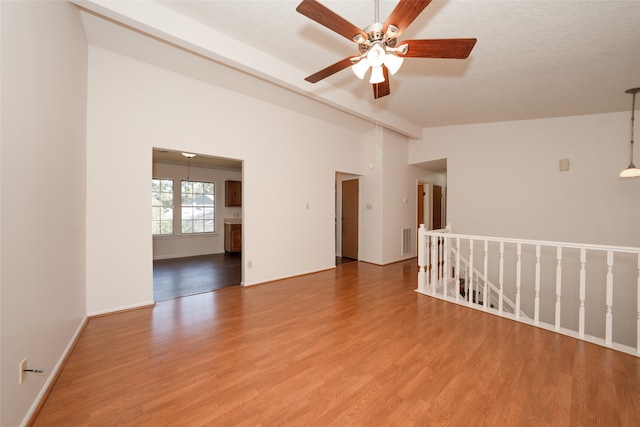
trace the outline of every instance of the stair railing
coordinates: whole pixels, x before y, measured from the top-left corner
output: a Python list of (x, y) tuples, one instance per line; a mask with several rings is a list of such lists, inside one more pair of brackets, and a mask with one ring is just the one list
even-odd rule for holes
[[(498, 306), (499, 313), (502, 313), (507, 307), (511, 310), (510, 313), (515, 313), (516, 307), (515, 303), (501, 292), (499, 288), (492, 282), (488, 278), (486, 272), (481, 272), (471, 265), (467, 259), (466, 260), (454, 246), (450, 250), (450, 255), (456, 260), (456, 264), (461, 266), (460, 274), (456, 280), (454, 271), (453, 285), (458, 287), (457, 292), (460, 296), (463, 289), (464, 291), (464, 297), (470, 305), (473, 302), (487, 308)], [(479, 303), (480, 298), (474, 299), (474, 295), (482, 295), (482, 300)], [(519, 316), (527, 317), (525, 313), (521, 312)], [(482, 294), (479, 289), (482, 284)], [(459, 295), (456, 296), (459, 302)]]
[[(418, 285), (417, 292), (560, 333), (635, 355), (640, 357), (640, 248), (529, 240), (453, 234), (449, 225), (445, 229), (428, 231), (422, 224), (418, 231)], [(461, 298), (459, 290), (461, 279), (465, 282), (466, 297)], [(478, 300), (482, 297), (482, 305), (472, 303), (474, 290)], [(450, 292), (450, 286), (455, 286), (455, 292)]]

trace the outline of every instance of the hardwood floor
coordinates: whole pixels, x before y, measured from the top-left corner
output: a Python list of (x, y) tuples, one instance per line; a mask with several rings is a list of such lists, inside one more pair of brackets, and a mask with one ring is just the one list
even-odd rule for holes
[(414, 293), (417, 280), (415, 259), (382, 267), (359, 262), (338, 265), (336, 269), (248, 288), (232, 287), (198, 295), (159, 302), (156, 306), (90, 320), (34, 424), (38, 426), (387, 426), (475, 425), (488, 426), (532, 425), (551, 426), (637, 426), (640, 418), (640, 358)]
[(356, 262), (358, 260), (346, 257), (336, 256), (336, 266), (339, 265), (352, 262)]
[(216, 254), (153, 261), (153, 272), (154, 300), (159, 301), (221, 289), (225, 287), (240, 285), (242, 279), (241, 264), (241, 254), (220, 253)]

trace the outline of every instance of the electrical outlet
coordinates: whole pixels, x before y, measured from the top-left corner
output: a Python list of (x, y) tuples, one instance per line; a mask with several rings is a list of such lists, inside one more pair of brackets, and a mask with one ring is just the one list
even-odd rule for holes
[(20, 362), (19, 369), (19, 384), (22, 384), (24, 381), (26, 377), (27, 372), (24, 371), (27, 369), (27, 358), (25, 358)]

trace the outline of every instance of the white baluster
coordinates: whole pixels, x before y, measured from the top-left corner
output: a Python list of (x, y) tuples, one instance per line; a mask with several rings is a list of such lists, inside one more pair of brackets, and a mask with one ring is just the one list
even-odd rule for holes
[(485, 312), (489, 306), (488, 299), (489, 298), (488, 291), (488, 277), (487, 279), (488, 273), (488, 242), (486, 239), (484, 242), (484, 254), (483, 273), (484, 277), (483, 300), (483, 305)]
[(455, 276), (455, 281), (456, 285), (455, 294), (455, 300), (458, 304), (459, 300), (460, 292), (460, 239), (456, 237), (456, 253)]
[(439, 236), (438, 239), (438, 261), (437, 270), (438, 284), (439, 286), (442, 280), (442, 279), (445, 275), (443, 271), (442, 270), (443, 266), (444, 252), (443, 250), (444, 246), (444, 238)]
[(449, 272), (448, 274), (449, 266), (449, 240), (448, 236), (443, 238), (444, 242), (444, 256), (443, 277), (444, 283), (443, 294), (446, 299), (448, 295), (448, 286)]
[(640, 355), (640, 254), (638, 254), (638, 266), (637, 289), (637, 340), (636, 342), (637, 354)]
[(581, 248), (580, 253), (580, 265), (581, 263), (580, 272), (579, 297), (579, 337), (584, 339), (585, 333), (585, 304), (586, 282), (586, 250)]
[(431, 281), (432, 264), (431, 266), (432, 260), (432, 252), (431, 241), (432, 237), (429, 235), (427, 235), (425, 244), (426, 246), (426, 261), (427, 267), (426, 265), (427, 283), (427, 292), (430, 287)]
[(474, 244), (473, 240), (470, 240), (470, 252), (469, 259), (468, 278), (468, 282), (469, 282), (467, 291), (466, 296), (468, 300), (468, 305), (472, 305), (473, 301), (473, 276), (474, 278), (473, 271), (473, 248)]
[(480, 302), (480, 279), (477, 274), (474, 277), (474, 283), (473, 288), (474, 290), (471, 295), (473, 296), (475, 300), (475, 304), (479, 304)]
[(535, 300), (534, 315), (534, 324), (537, 325), (539, 324), (540, 297), (540, 245), (536, 245), (536, 256), (535, 279), (535, 297), (534, 302)]
[(520, 319), (520, 302), (521, 280), (521, 243), (517, 243), (517, 252), (516, 275), (516, 308), (515, 319), (518, 320)]
[(556, 292), (555, 315), (555, 330), (560, 330), (561, 302), (561, 284), (562, 262), (562, 247), (558, 246), (557, 249), (557, 257), (556, 280)]
[(431, 236), (431, 266), (430, 264), (431, 272), (430, 292), (433, 296), (435, 293), (437, 278), (438, 262), (437, 256), (438, 258), (438, 249), (437, 244), (438, 240), (437, 236)]
[(613, 252), (608, 250), (607, 255), (607, 265), (606, 288), (606, 318), (605, 343), (608, 347), (612, 345), (612, 318), (613, 290)]
[(425, 236), (426, 229), (425, 224), (420, 224), (418, 231), (418, 263), (419, 267), (418, 278), (418, 287), (419, 291), (423, 293), (426, 292), (426, 282), (427, 276), (425, 271), (426, 263), (426, 234)]
[(500, 247), (499, 276), (499, 314), (502, 315), (503, 311), (503, 296), (504, 288), (503, 290), (504, 284), (504, 242), (500, 240)]

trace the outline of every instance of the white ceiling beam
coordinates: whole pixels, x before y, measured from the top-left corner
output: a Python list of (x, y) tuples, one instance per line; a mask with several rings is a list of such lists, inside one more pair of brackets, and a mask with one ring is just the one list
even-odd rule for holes
[(324, 82), (312, 84), (305, 81), (306, 73), (258, 50), (246, 44), (240, 42), (199, 22), (179, 14), (157, 2), (150, 0), (124, 1), (92, 0), (71, 0), (71, 2), (86, 10), (132, 28), (202, 56), (250, 74), (292, 91), (303, 95), (370, 122), (375, 123), (411, 138), (417, 139), (422, 137), (422, 128), (351, 94)]

